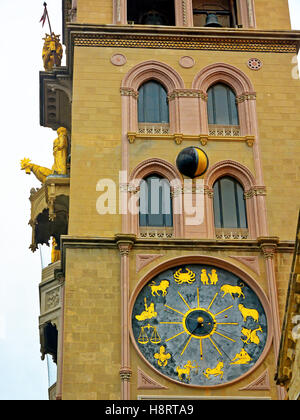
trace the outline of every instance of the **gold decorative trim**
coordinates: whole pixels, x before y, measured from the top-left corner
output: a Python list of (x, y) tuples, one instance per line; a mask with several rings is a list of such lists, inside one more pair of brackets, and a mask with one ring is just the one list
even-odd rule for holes
[(182, 144), (183, 141), (199, 141), (203, 147), (208, 144), (207, 143), (212, 141), (239, 142), (245, 142), (249, 147), (253, 147), (255, 140), (255, 136), (211, 136), (206, 134), (194, 135), (185, 135), (180, 133), (168, 134), (147, 134), (136, 132), (127, 132), (128, 143), (133, 144), (137, 140), (169, 140), (173, 141), (178, 145)]
[(176, 98), (182, 98), (180, 97), (189, 98), (200, 98), (207, 102), (208, 98), (208, 95), (202, 91), (193, 89), (175, 89), (173, 92), (168, 95), (168, 100), (170, 101), (175, 99)]
[(247, 39), (211, 37), (179, 36), (144, 35), (140, 34), (119, 34), (89, 33), (76, 33), (72, 32), (74, 46), (79, 47), (106, 47), (129, 48), (143, 48), (166, 49), (206, 50), (229, 51), (238, 51), (276, 53), (297, 53), (297, 40), (260, 39)]
[(254, 92), (250, 93), (245, 93), (236, 97), (236, 101), (237, 103), (241, 103), (249, 100), (256, 100), (256, 93)]
[(245, 199), (249, 199), (255, 196), (266, 196), (266, 187), (264, 186), (256, 186), (246, 191), (245, 190), (244, 197)]
[(122, 96), (131, 96), (135, 98), (136, 99), (138, 99), (139, 94), (140, 93), (131, 88), (121, 87), (123, 88), (120, 88), (121, 97)]

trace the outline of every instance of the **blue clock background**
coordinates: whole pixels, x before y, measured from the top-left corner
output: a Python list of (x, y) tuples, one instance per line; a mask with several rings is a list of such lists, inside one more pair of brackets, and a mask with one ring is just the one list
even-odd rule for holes
[(145, 285), (135, 300), (132, 313), (132, 327), (133, 335), (139, 350), (151, 365), (160, 373), (182, 384), (197, 386), (214, 386), (228, 383), (243, 375), (253, 367), (261, 356), (266, 344), (268, 331), (266, 313), (256, 293), (241, 279), (228, 271), (211, 265), (190, 264), (175, 267), (159, 274)]

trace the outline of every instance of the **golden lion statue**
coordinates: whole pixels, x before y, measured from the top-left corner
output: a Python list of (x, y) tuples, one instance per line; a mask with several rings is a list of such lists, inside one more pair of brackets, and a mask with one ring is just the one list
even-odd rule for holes
[(62, 46), (60, 42), (60, 35), (55, 35), (53, 32), (50, 36), (48, 33), (44, 39), (43, 37), (44, 43), (42, 55), (44, 67), (46, 71), (51, 71), (54, 66), (60, 67), (61, 63), (63, 52)]

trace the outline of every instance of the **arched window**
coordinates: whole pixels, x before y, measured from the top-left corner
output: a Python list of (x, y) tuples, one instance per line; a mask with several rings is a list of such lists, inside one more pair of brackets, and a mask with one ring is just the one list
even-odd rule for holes
[(248, 227), (246, 211), (246, 206), (244, 196), (244, 190), (240, 183), (233, 178), (227, 176), (218, 179), (214, 184), (213, 188), (214, 192), (214, 212), (215, 228), (220, 228), (247, 229)]
[(139, 90), (138, 105), (138, 123), (162, 123), (166, 124), (169, 123), (169, 109), (167, 97), (167, 93), (164, 87), (159, 83), (153, 80), (150, 80), (142, 85)]
[(139, 220), (139, 225), (143, 227), (173, 227), (172, 203), (170, 185), (168, 180), (157, 175), (150, 175), (142, 180), (140, 186), (140, 197)]
[(236, 101), (236, 96), (232, 89), (228, 86), (223, 84), (218, 83), (210, 87), (207, 92), (208, 96), (208, 101), (207, 105), (208, 109), (208, 123), (211, 124), (227, 126), (228, 125), (239, 125), (239, 121), (238, 112)]

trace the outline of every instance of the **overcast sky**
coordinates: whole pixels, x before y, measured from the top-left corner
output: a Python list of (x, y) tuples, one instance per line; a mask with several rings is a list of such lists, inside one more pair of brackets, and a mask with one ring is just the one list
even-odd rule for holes
[[(52, 143), (57, 134), (53, 130), (39, 126), (39, 71), (43, 70), (41, 54), (46, 25), (43, 30), (39, 21), (43, 11), (43, 0), (0, 0), (0, 10), (1, 22), (0, 29), (1, 41), (0, 58), (1, 62), (0, 71), (2, 105), (0, 115), (2, 128), (1, 155), (1, 193), (0, 215), (2, 236), (1, 245), (0, 306), (0, 400), (44, 400), (48, 398), (48, 382), (46, 361), (42, 362), (40, 358), (40, 350), (38, 324), (39, 308), (39, 295), (38, 286), (41, 274), (40, 258), (39, 251), (33, 254), (28, 248), (31, 242), (31, 228), (27, 225), (30, 218), (30, 205), (29, 201), (30, 189), (41, 185), (33, 175), (29, 176), (20, 171), (20, 160), (28, 156), (33, 162), (46, 167), (51, 167), (53, 162), (52, 153)], [(61, 0), (48, 0), (47, 3), (53, 32), (61, 34)], [(300, 29), (300, 0), (290, 0), (293, 29)]]

